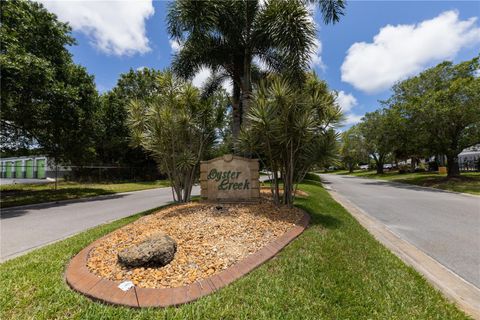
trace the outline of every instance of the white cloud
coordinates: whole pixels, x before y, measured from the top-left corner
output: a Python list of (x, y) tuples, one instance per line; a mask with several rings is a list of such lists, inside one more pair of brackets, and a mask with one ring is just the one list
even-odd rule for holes
[(307, 2), (306, 5), (307, 10), (309, 11), (312, 16), (312, 17), (316, 14), (318, 6), (318, 4), (313, 2)]
[(227, 92), (229, 95), (232, 94), (233, 88), (232, 81), (229, 77), (229, 79), (223, 81), (222, 86)]
[(182, 44), (179, 41), (170, 39), (169, 42), (171, 49), (172, 53), (176, 53), (182, 48)]
[(146, 35), (145, 22), (149, 18), (154, 14), (154, 9), (152, 4), (152, 0), (122, 1), (54, 1), (40, 0), (47, 9), (56, 14), (61, 21), (68, 22), (74, 30), (84, 33), (90, 38), (93, 45), (101, 51), (105, 53), (121, 56), (125, 55), (129, 56), (138, 53), (142, 54), (150, 51), (149, 41)]
[(270, 70), (268, 66), (264, 61), (264, 60), (259, 59), (258, 56), (254, 56), (253, 59), (253, 63), (262, 71), (266, 72)]
[[(314, 38), (314, 46), (312, 51), (310, 55), (310, 68), (320, 67), (319, 68), (323, 73), (326, 69), (326, 66), (323, 61), (321, 56), (322, 50), (322, 43), (318, 38)], [(306, 19), (315, 25), (315, 29), (320, 29), (316, 22), (314, 18), (317, 11), (317, 3), (312, 3), (306, 2), (306, 8), (309, 13)]]
[(348, 94), (343, 91), (339, 91), (337, 97), (337, 102), (338, 104), (341, 108), (344, 113), (349, 112), (352, 108), (358, 104), (357, 100), (352, 94), (348, 93)]
[(141, 71), (145, 69), (149, 69), (145, 66), (141, 66), (137, 68), (136, 67), (136, 71)]
[(342, 90), (336, 92), (337, 95), (336, 99), (336, 103), (339, 105), (344, 116), (344, 120), (342, 123), (343, 126), (350, 126), (355, 124), (359, 122), (363, 116), (362, 115), (358, 115), (352, 112), (353, 108), (358, 105), (357, 99), (351, 93), (347, 93)]
[(202, 87), (205, 81), (209, 78), (211, 74), (211, 70), (208, 68), (202, 68), (195, 76), (192, 81), (192, 84), (197, 87), (200, 88)]
[[(325, 71), (326, 70), (326, 66), (323, 61), (321, 56), (322, 50), (322, 45), (321, 41), (317, 38), (315, 38), (314, 41), (314, 46), (313, 50), (310, 55), (310, 66), (312, 69), (318, 66), (321, 71)], [(319, 27), (315, 21), (314, 18), (315, 15), (317, 10), (317, 4), (315, 3), (307, 3), (306, 8), (309, 13), (308, 20), (309, 20), (314, 24), (315, 28), (315, 29), (319, 29)]]
[[(210, 77), (212, 73), (211, 69), (207, 68), (202, 68), (195, 76), (192, 80), (192, 84), (198, 88), (202, 88), (206, 80)], [(230, 95), (232, 92), (232, 85), (230, 79), (226, 80), (222, 82), (222, 86)]]
[(340, 89), (337, 94), (336, 102), (340, 107), (345, 117), (343, 124), (347, 126), (353, 125), (359, 122), (363, 116), (362, 115), (358, 115), (352, 112), (353, 108), (358, 105), (357, 99), (351, 93), (347, 93)]
[(326, 67), (326, 66), (323, 61), (321, 56), (322, 50), (322, 44), (319, 39), (315, 38), (315, 47), (313, 52), (311, 53), (310, 58), (310, 67), (313, 68), (318, 66), (322, 71), (325, 71)]
[(363, 117), (363, 115), (358, 115), (350, 113), (346, 115), (346, 119), (344, 123), (346, 125), (353, 125), (359, 123)]
[(457, 11), (447, 11), (430, 20), (426, 20), (416, 25), (388, 25), (380, 29), (379, 33), (373, 37), (373, 43), (360, 42), (354, 43), (349, 49), (341, 68), (342, 81), (349, 83), (358, 89), (371, 93), (378, 92), (388, 88), (396, 82), (414, 74), (435, 63), (447, 59), (452, 59), (462, 48), (475, 45), (480, 43), (480, 29), (476, 24), (477, 18), (471, 18), (467, 20), (459, 20), (459, 15)]

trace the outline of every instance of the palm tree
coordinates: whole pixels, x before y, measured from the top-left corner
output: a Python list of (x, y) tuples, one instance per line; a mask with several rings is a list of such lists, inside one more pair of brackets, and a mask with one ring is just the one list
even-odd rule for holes
[[(341, 118), (341, 112), (339, 106), (335, 102), (335, 95), (328, 88), (325, 82), (321, 81), (313, 74), (307, 74), (304, 82), (294, 85), (286, 78), (274, 76), (262, 83), (254, 95), (252, 106), (247, 115), (250, 122), (249, 127), (242, 131), (239, 140), (240, 148), (250, 153), (264, 154), (260, 157), (265, 161), (265, 165), (272, 174), (272, 190), (274, 202), (292, 205), (295, 186), (314, 165), (321, 165), (335, 157), (337, 135), (334, 128)], [(280, 179), (283, 184), (283, 199), (280, 200), (279, 189)]]
[[(249, 109), (252, 90), (252, 67), (257, 60), (271, 70), (287, 74), (291, 77), (301, 77), (307, 68), (312, 51), (315, 45), (315, 27), (303, 0), (271, 0), (262, 4), (257, 0), (237, 0), (233, 1), (219, 0), (204, 1), (186, 0), (178, 0), (171, 4), (168, 15), (168, 30), (172, 37), (182, 43), (182, 48), (173, 60), (173, 70), (183, 77), (191, 77), (202, 68), (207, 67), (228, 76), (232, 82), (233, 131), (234, 141), (238, 138), (240, 127)], [(343, 0), (318, 0), (325, 22), (336, 22), (343, 11)]]
[(198, 177), (200, 161), (216, 142), (216, 131), (221, 124), (224, 112), (224, 95), (221, 91), (211, 95), (207, 98), (202, 98), (201, 91), (190, 83), (177, 78), (170, 71), (160, 72), (157, 78), (160, 90), (147, 99), (130, 101), (128, 109), (128, 125), (131, 131), (131, 141), (133, 146), (138, 146), (143, 148), (152, 155), (161, 171), (166, 173), (170, 181), (174, 200), (180, 202), (189, 202), (191, 197), (192, 186)]

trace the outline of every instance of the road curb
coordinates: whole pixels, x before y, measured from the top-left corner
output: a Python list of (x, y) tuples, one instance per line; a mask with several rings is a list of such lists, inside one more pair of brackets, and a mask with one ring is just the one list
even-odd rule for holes
[(475, 319), (480, 319), (480, 289), (462, 278), (416, 247), (409, 242), (401, 238), (391, 231), (382, 223), (368, 214), (332, 189), (326, 188), (332, 198), (339, 203), (366, 229), (381, 243), (389, 249), (405, 263), (413, 268), (423, 275), (425, 279), (452, 301), (462, 310), (471, 316)]

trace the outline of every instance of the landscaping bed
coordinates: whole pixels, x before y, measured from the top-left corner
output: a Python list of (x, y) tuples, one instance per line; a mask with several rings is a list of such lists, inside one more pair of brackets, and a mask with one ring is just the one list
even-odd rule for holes
[[(101, 277), (115, 281), (131, 280), (138, 288), (169, 288), (187, 285), (211, 276), (226, 269), (237, 262), (254, 253), (295, 226), (304, 214), (297, 208), (276, 207), (264, 194), (258, 204), (231, 204), (193, 203), (166, 208), (156, 213), (142, 218), (108, 235), (90, 251), (87, 266), (91, 272)], [(169, 235), (177, 244), (177, 250), (173, 260), (163, 267), (144, 267), (130, 268), (123, 265), (118, 261), (117, 254), (128, 247), (141, 243), (159, 231)]]
[(77, 235), (0, 264), (0, 284), (2, 291), (0, 298), (0, 319), (240, 319), (470, 319), (447, 300), (422, 277), (374, 239), (348, 212), (331, 198), (321, 185), (314, 182), (307, 182), (300, 187), (309, 194), (308, 198), (298, 198), (295, 203), (311, 215), (310, 226), (294, 241), (289, 244), (275, 257), (248, 274), (215, 293), (185, 305), (163, 309), (147, 308), (137, 309), (104, 305), (93, 301), (69, 288), (64, 279), (65, 270), (71, 259), (92, 242), (158, 209), (99, 226)]

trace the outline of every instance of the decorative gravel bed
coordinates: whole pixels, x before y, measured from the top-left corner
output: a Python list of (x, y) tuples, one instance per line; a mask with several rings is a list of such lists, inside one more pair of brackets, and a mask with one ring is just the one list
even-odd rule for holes
[[(264, 196), (261, 201), (255, 204), (231, 204), (191, 203), (167, 208), (156, 213), (142, 218), (112, 233), (105, 238), (91, 251), (87, 262), (87, 266), (91, 272), (101, 277), (117, 281), (131, 280), (137, 287), (150, 288), (169, 288), (182, 286), (210, 276), (224, 270), (238, 261), (255, 252), (287, 231), (299, 221), (303, 214), (298, 208), (277, 207)], [(158, 268), (127, 268), (119, 264), (117, 260), (118, 252), (132, 245), (140, 242), (158, 231), (166, 233), (177, 242), (177, 251), (173, 260), (168, 265)]]

